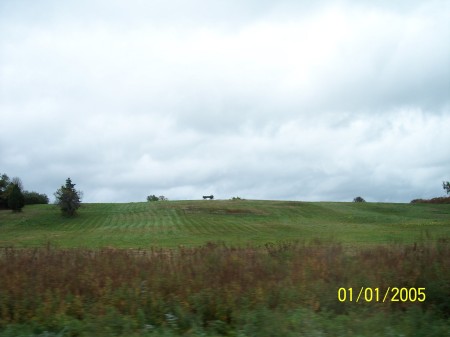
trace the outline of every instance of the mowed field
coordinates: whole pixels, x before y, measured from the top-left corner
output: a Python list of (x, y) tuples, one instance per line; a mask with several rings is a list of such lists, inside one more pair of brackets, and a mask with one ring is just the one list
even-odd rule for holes
[(199, 200), (197, 201), (174, 201), (131, 203), (83, 204), (75, 218), (64, 218), (55, 205), (38, 205), (26, 206), (21, 213), (15, 213), (5, 210), (0, 211), (0, 246), (33, 247), (50, 244), (65, 248), (100, 248), (104, 247), (129, 248), (196, 246), (209, 242), (221, 241), (229, 245), (243, 246), (250, 245), (262, 245), (268, 242), (291, 241), (312, 242), (316, 240), (329, 241), (352, 245), (407, 243), (430, 241), (450, 236), (450, 205), (422, 204), (311, 202), (235, 200)]

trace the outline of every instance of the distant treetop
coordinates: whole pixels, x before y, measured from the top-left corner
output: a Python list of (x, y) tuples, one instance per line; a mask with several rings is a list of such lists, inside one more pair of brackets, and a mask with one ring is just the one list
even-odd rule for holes
[(449, 181), (445, 182), (444, 180), (443, 185), (443, 189), (447, 191), (445, 192), (448, 194), (450, 194), (450, 183)]

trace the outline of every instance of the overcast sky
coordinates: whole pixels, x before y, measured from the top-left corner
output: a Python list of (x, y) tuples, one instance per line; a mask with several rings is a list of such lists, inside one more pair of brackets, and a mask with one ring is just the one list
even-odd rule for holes
[(199, 199), (203, 195), (214, 194), (216, 198), (280, 199), (314, 201), (349, 201), (360, 195), (368, 201), (399, 202), (444, 195), (441, 182), (450, 178), (450, 1), (387, 1), (163, 0), (105, 0), (67, 1), (4, 0), (0, 2), (0, 172), (21, 178), (25, 188), (51, 196), (70, 177), (84, 193), (84, 202), (117, 202), (144, 201), (149, 194), (164, 195), (170, 199)]

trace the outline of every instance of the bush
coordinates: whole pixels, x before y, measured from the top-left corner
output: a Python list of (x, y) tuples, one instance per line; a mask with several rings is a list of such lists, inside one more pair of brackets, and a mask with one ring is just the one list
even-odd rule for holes
[(355, 198), (354, 197), (353, 202), (365, 202), (365, 200), (361, 197), (359, 196)]

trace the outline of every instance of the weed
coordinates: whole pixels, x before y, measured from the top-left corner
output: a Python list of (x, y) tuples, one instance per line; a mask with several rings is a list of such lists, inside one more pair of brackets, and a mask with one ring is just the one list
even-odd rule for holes
[[(366, 325), (354, 322), (372, 322), (372, 317), (400, 316), (401, 327), (392, 321), (391, 331), (408, 331), (418, 315), (422, 317), (419, 329), (424, 329), (428, 322), (439, 322), (439, 332), (449, 328), (448, 321), (450, 290), (450, 246), (445, 238), (435, 243), (420, 242), (413, 245), (377, 246), (349, 250), (338, 244), (319, 243), (311, 245), (296, 241), (272, 244), (261, 247), (230, 247), (223, 243), (211, 243), (195, 248), (137, 250), (121, 249), (63, 249), (50, 246), (30, 249), (3, 248), (0, 252), (0, 336), (82, 336), (95, 335), (128, 336), (161, 332), (184, 336), (206, 335), (276, 336), (319, 335), (328, 331), (331, 335), (347, 334), (352, 336), (353, 331), (365, 331)], [(340, 287), (357, 289), (364, 286), (385, 289), (389, 287), (425, 287), (427, 297), (425, 302), (385, 303), (368, 303), (338, 302), (337, 291)], [(326, 321), (334, 322), (337, 328), (333, 331)], [(15, 327), (25, 333), (14, 332)]]

